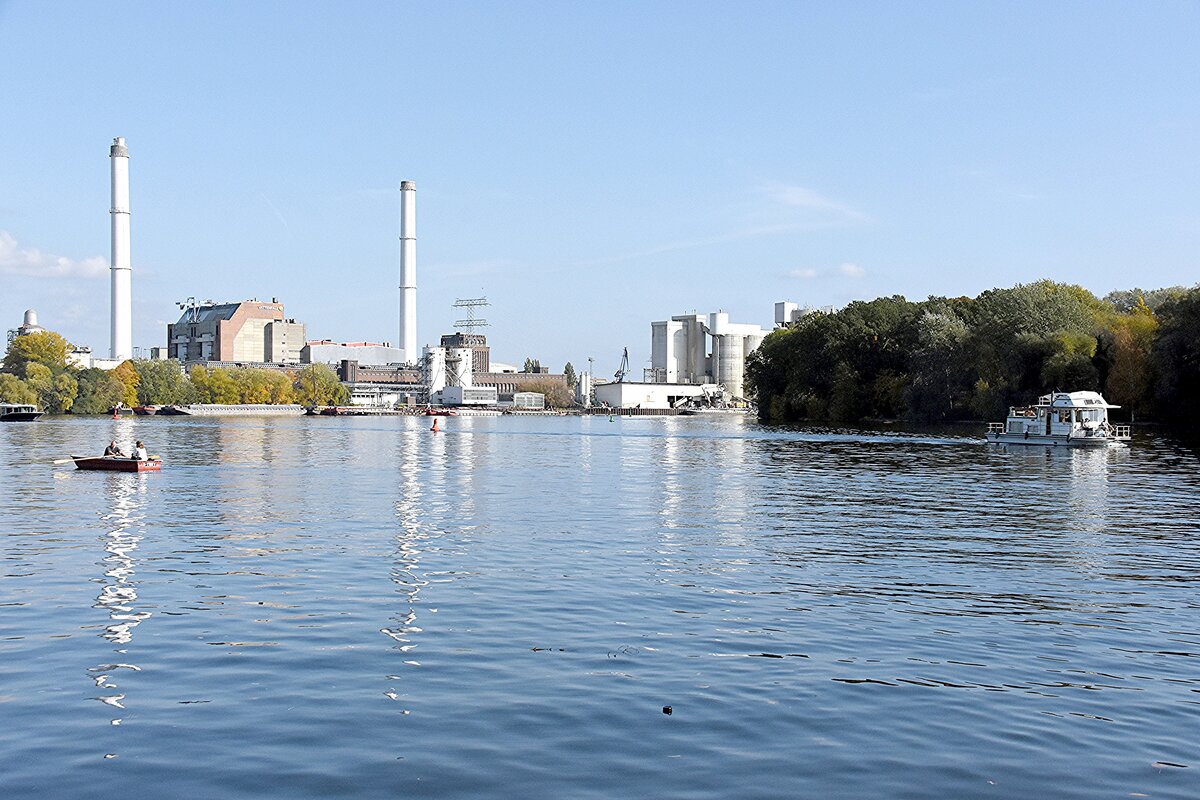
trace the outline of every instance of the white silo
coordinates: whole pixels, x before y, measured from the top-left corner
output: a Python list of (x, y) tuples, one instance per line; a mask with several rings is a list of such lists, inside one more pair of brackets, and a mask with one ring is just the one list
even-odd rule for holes
[(400, 276), (399, 339), (398, 346), (403, 352), (403, 359), (407, 362), (411, 362), (417, 357), (416, 296), (417, 286), (416, 279), (415, 181), (401, 181), (400, 190)]
[(448, 385), (467, 387), (473, 386), (473, 350), (469, 348), (449, 348), (447, 351), (446, 360), (448, 375)]
[(423, 381), (427, 387), (431, 399), (447, 386), (446, 349), (439, 346), (425, 346), (422, 362)]
[(110, 209), (111, 225), (111, 319), (110, 358), (124, 360), (132, 356), (131, 266), (130, 255), (129, 153), (123, 137), (116, 137), (110, 149), (111, 183), (111, 205)]

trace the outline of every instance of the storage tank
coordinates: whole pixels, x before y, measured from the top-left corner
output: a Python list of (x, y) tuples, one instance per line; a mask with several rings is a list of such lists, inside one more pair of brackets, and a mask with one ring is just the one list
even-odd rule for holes
[(717, 382), (724, 386), (732, 397), (739, 398), (743, 396), (744, 354), (744, 337), (737, 334), (725, 334), (714, 337), (714, 358), (716, 362)]
[(449, 385), (467, 387), (473, 386), (473, 350), (469, 348), (449, 348), (446, 352), (446, 365), (448, 373), (447, 378)]
[(423, 365), (423, 379), (431, 396), (441, 391), (447, 384), (446, 361), (446, 349), (438, 346), (426, 346), (424, 350)]

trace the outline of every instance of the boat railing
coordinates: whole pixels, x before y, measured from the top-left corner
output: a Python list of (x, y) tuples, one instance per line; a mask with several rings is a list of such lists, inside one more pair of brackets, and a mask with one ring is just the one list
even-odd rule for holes
[(1131, 425), (1114, 425), (1114, 439), (1131, 439)]
[(992, 434), (996, 434), (1003, 433), (1005, 429), (1005, 423), (1000, 423), (994, 422), (992, 423), (988, 423), (987, 433)]

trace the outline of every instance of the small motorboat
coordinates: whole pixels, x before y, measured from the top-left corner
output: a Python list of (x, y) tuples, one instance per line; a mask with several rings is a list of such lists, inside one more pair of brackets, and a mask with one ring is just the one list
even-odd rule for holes
[(160, 411), (160, 406), (154, 405), (142, 405), (133, 407), (133, 412), (139, 416), (150, 416), (155, 415)]
[(33, 421), (43, 415), (34, 404), (26, 404), (0, 403), (0, 421)]
[(131, 472), (139, 472), (160, 471), (162, 463), (160, 458), (154, 457), (143, 460), (117, 456), (72, 456), (71, 459), (79, 470), (101, 470)]

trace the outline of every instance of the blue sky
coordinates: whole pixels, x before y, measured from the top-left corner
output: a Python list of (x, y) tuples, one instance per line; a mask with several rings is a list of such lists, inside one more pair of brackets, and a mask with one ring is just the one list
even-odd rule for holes
[(179, 299), (279, 298), (315, 339), (397, 340), (398, 182), (410, 178), (418, 185), (419, 337), (424, 343), (451, 329), (456, 297), (487, 295), (493, 359), (519, 363), (529, 355), (557, 368), (595, 356), (597, 374), (613, 372), (626, 345), (636, 370), (649, 356), (649, 321), (691, 311), (728, 310), (735, 321), (769, 323), (776, 299), (821, 306), (884, 295), (960, 295), (1045, 277), (1082, 284), (1093, 291), (1196, 283), (1200, 233), (1200, 3), (734, 3), (670, 2), (549, 3), (0, 3), (0, 328), (16, 327), (25, 308), (36, 307), (43, 324), (103, 354), (108, 348), (108, 144), (125, 135), (131, 152), (135, 346), (161, 345)]

